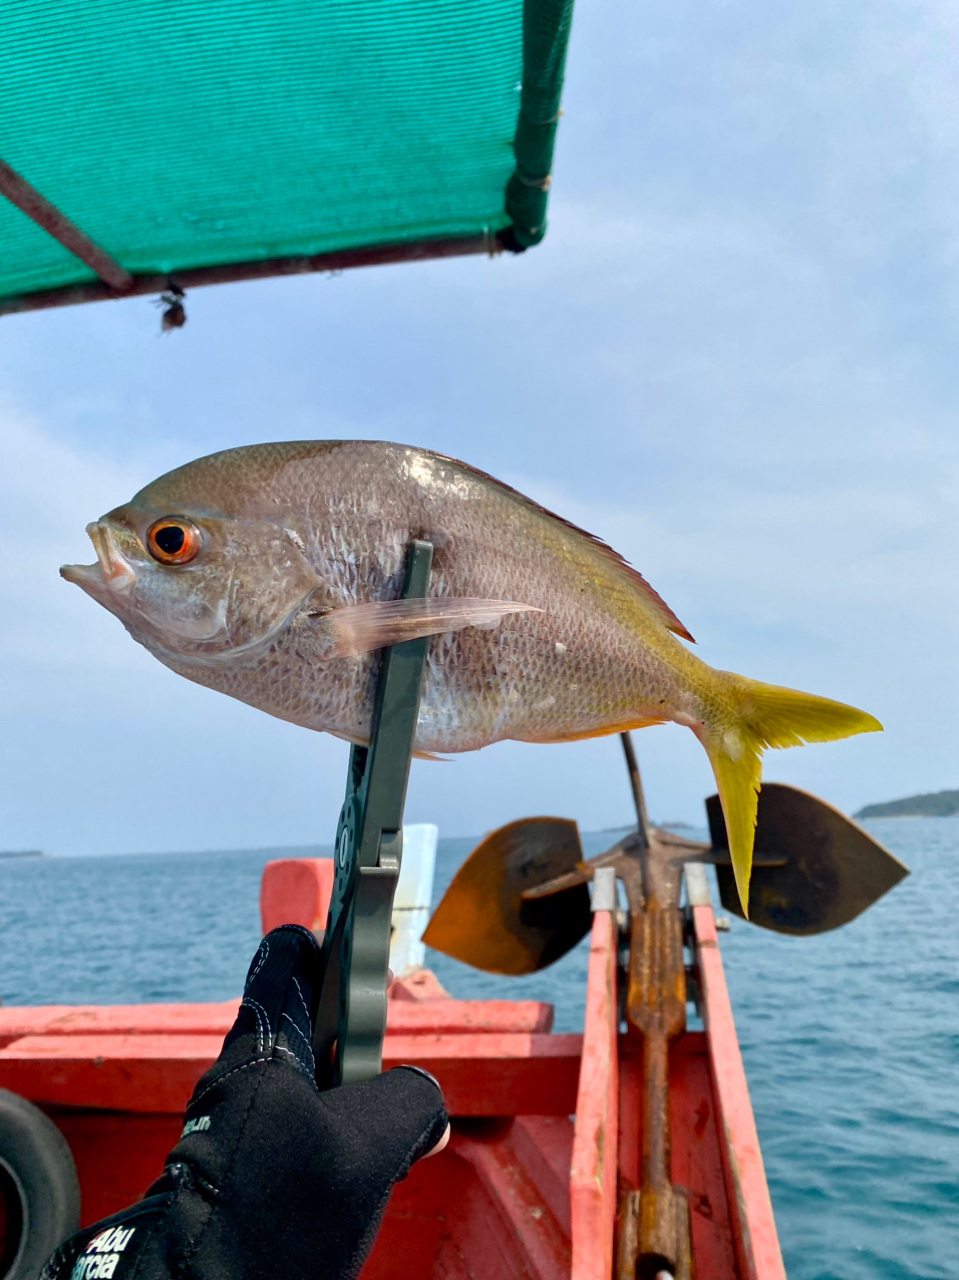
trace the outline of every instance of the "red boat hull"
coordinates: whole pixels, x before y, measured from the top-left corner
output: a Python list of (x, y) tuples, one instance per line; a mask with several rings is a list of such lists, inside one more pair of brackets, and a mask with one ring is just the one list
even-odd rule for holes
[[(426, 970), (393, 985), (383, 1064), (414, 1063), (432, 1071), (444, 1088), (455, 1131), (444, 1154), (416, 1166), (392, 1197), (380, 1237), (363, 1273), (365, 1280), (436, 1277), (526, 1280), (608, 1280), (612, 1275), (619, 1185), (638, 1183), (641, 1047), (618, 1032), (614, 984), (615, 926), (609, 912), (594, 915), (584, 1036), (552, 1034), (552, 1007), (538, 1002), (452, 1001)], [(80, 1181), (84, 1223), (95, 1221), (142, 1197), (180, 1133), (182, 1112), (197, 1080), (215, 1059), (238, 1004), (14, 1008), (0, 1009), (0, 1086), (32, 1101), (54, 1120), (71, 1148)], [(696, 1280), (784, 1280), (784, 1273), (710, 907), (705, 903), (692, 907), (696, 962), (706, 1031), (686, 1033), (671, 1051), (672, 1179), (687, 1193)], [(264, 887), (264, 926), (317, 913), (316, 903), (303, 904), (303, 874), (313, 875), (322, 895), (327, 869), (304, 859), (293, 872), (272, 872)], [(296, 876), (297, 896), (284, 901), (282, 876)]]

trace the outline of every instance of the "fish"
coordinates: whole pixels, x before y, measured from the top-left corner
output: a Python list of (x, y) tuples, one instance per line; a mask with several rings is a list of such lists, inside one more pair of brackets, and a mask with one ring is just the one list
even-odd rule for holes
[[(704, 746), (716, 778), (740, 897), (747, 907), (762, 751), (881, 730), (878, 720), (852, 706), (711, 668), (688, 647), (691, 634), (643, 576), (607, 544), (478, 469), (433, 451), (386, 442), (324, 440), (261, 444), (219, 451), (168, 472), (87, 528), (98, 558), (94, 565), (64, 565), (59, 572), (115, 615), (134, 639), (178, 674), (290, 722), (362, 745), (369, 740), (375, 685), (384, 647), (405, 639), (431, 636), (415, 742), (418, 754), (469, 752), (506, 739), (537, 743), (565, 743), (667, 722), (686, 725)], [(433, 568), (426, 600), (399, 600), (410, 540), (423, 539), (433, 546)]]

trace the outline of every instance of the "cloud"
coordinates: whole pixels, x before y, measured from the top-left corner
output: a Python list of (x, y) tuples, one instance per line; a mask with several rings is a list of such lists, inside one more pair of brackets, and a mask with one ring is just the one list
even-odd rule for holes
[[(642, 571), (697, 637), (697, 654), (711, 665), (851, 702), (879, 715), (888, 732), (828, 746), (768, 753), (766, 774), (816, 790), (852, 808), (872, 795), (893, 794), (951, 784), (957, 765), (954, 728), (959, 712), (959, 688), (954, 677), (954, 655), (959, 645), (959, 611), (954, 583), (957, 511), (956, 473), (948, 468), (922, 486), (899, 485), (894, 464), (882, 474), (827, 476), (817, 488), (764, 488), (761, 477), (747, 472), (740, 484), (725, 480), (645, 493), (634, 509), (617, 502), (583, 502), (572, 489), (514, 473), (509, 482), (608, 541)], [(699, 772), (684, 746), (679, 756), (668, 747), (666, 770), (656, 769), (656, 787), (678, 810), (689, 811), (678, 769)]]
[[(600, 0), (577, 11), (546, 242), (521, 258), (477, 259), (194, 291), (186, 330), (161, 341), (148, 299), (3, 320), (0, 392), (21, 410), (3, 412), (1, 596), (11, 804), (24, 842), (90, 848), (316, 841), (334, 822), (342, 785), (340, 748), (178, 680), (132, 643), (113, 618), (55, 577), (60, 561), (89, 558), (83, 525), (171, 466), (221, 447), (267, 439), (340, 436), (406, 439), (474, 462), (605, 538), (639, 567), (698, 638), (700, 656), (714, 664), (855, 701), (885, 719), (886, 735), (771, 755), (767, 768), (847, 805), (956, 783), (956, 517), (959, 498), (959, 393), (955, 379), (958, 153), (954, 145), (959, 17), (940, 0), (808, 6), (639, 5)], [(615, 741), (554, 749), (506, 744), (446, 766), (415, 766), (410, 801), (414, 814), (466, 834), (541, 808), (603, 826), (629, 817)], [(665, 817), (699, 817), (699, 797), (710, 785), (701, 752), (689, 733), (653, 729), (639, 738), (654, 811)], [(202, 765), (188, 787), (171, 795), (142, 764), (154, 751), (176, 760), (186, 741)]]
[(62, 442), (25, 414), (6, 407), (0, 409), (1, 466), (0, 471), (0, 539), (7, 550), (0, 579), (0, 608), (7, 622), (0, 634), (0, 661), (9, 673), (11, 663), (22, 662), (46, 667), (82, 664), (95, 657), (103, 630), (88, 603), (57, 576), (61, 562), (91, 562), (95, 558), (84, 530), (87, 523), (129, 496), (139, 487), (133, 467)]

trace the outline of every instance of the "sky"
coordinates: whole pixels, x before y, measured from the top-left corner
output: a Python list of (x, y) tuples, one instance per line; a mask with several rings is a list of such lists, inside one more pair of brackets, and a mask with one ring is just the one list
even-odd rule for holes
[[(775, 7), (745, 0), (655, 5), (645, 0), (589, 0), (575, 15), (546, 242), (521, 257), (478, 258), (196, 290), (188, 298), (188, 327), (162, 339), (148, 298), (0, 319), (0, 580), (1, 848), (68, 854), (286, 846), (331, 842), (345, 781), (345, 745), (281, 722), (174, 676), (132, 641), (117, 621), (56, 575), (59, 564), (93, 559), (83, 527), (167, 469), (223, 447), (291, 438), (375, 438), (439, 449), (492, 473), (605, 539), (640, 569), (697, 638), (697, 653), (711, 665), (852, 702), (882, 719), (886, 733), (766, 755), (766, 777), (806, 787), (849, 812), (868, 802), (959, 786), (956, 553), (959, 486), (959, 11), (937, 0), (865, 0)], [(559, 746), (503, 744), (444, 763), (414, 762), (406, 818), (438, 823), (442, 835), (477, 835), (520, 816), (553, 812), (591, 831), (628, 822), (631, 802), (616, 738)], [(653, 818), (702, 824), (702, 799), (714, 789), (703, 751), (687, 729), (645, 729), (635, 738)]]

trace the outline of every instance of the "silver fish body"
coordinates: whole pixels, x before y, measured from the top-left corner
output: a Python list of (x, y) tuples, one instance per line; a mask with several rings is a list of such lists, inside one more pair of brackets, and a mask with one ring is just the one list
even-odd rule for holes
[[(66, 566), (60, 571), (116, 615), (134, 638), (179, 674), (299, 725), (361, 743), (368, 739), (381, 648), (413, 634), (432, 636), (415, 748), (424, 753), (462, 752), (505, 739), (558, 743), (671, 720), (690, 727), (709, 753), (723, 804), (740, 893), (748, 883), (761, 753), (767, 747), (838, 738), (881, 727), (873, 718), (848, 706), (709, 668), (680, 641), (688, 632), (642, 577), (608, 546), (483, 473), (431, 451), (388, 443), (320, 441), (247, 446), (202, 458), (163, 476), (89, 528), (99, 558), (95, 566)], [(408, 545), (414, 537), (432, 543), (435, 553), (428, 601), (398, 602)]]
[[(692, 657), (668, 630), (682, 627), (642, 579), (604, 545), (507, 488), (464, 465), (424, 450), (370, 442), (307, 442), (236, 449), (200, 460), (163, 476), (92, 527), (103, 570), (67, 568), (64, 572), (117, 615), (135, 638), (178, 673), (295, 723), (359, 742), (368, 736), (377, 651), (324, 661), (321, 625), (325, 612), (398, 596), (410, 538), (424, 538), (435, 547), (430, 595), (509, 601), (532, 607), (493, 623), (435, 635), (431, 642), (416, 746), (423, 752), (465, 752), (505, 738), (550, 742), (603, 732), (684, 706), (689, 700), (666, 661), (637, 643), (637, 629), (650, 632), (676, 664)], [(169, 513), (189, 517), (203, 529), (204, 551), (193, 564), (158, 566), (142, 549), (146, 529)]]

